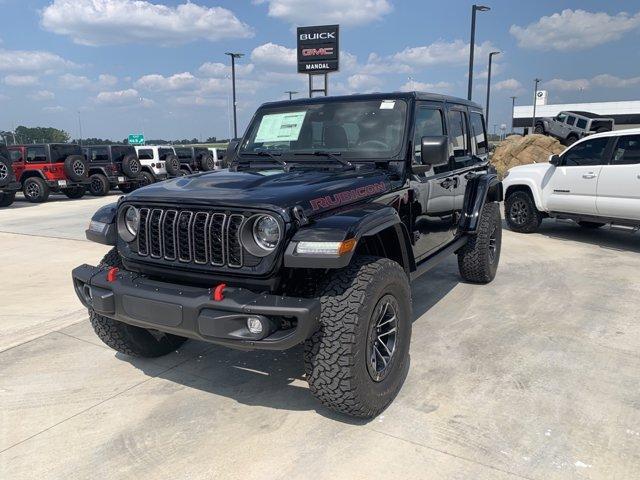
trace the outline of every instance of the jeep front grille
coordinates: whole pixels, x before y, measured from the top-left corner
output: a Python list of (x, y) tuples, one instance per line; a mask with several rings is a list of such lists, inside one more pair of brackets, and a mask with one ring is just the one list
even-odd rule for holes
[(245, 252), (240, 240), (241, 229), (246, 219), (244, 215), (235, 213), (231, 214), (207, 211), (178, 210), (169, 208), (143, 207), (140, 211), (140, 224), (137, 239), (137, 252), (139, 256), (165, 260), (183, 264), (211, 265), (217, 267), (242, 268), (245, 264), (245, 257), (251, 257), (249, 263), (254, 265), (256, 260)]

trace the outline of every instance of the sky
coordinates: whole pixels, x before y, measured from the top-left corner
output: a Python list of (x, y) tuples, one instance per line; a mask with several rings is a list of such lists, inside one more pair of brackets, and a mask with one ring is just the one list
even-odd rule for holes
[[(404, 90), (419, 90), (466, 97), (467, 85), (471, 2), (459, 0), (442, 1), (420, 0), (212, 0), (175, 1), (161, 0), (0, 0), (0, 130), (10, 130), (19, 125), (62, 127), (77, 139), (81, 124), (83, 137), (122, 139), (130, 133), (144, 133), (147, 138), (229, 138), (231, 84), (228, 51), (246, 54), (237, 64), (238, 130), (242, 133), (256, 108), (263, 102), (286, 99), (286, 90), (296, 90), (307, 96), (308, 76), (296, 73), (295, 27), (302, 25), (340, 24), (341, 69), (329, 76), (329, 95)], [(489, 129), (511, 122), (511, 96), (517, 96), (516, 105), (532, 104), (534, 78), (541, 78), (551, 103), (640, 100), (640, 1), (554, 1), (486, 0), (491, 11), (478, 13), (476, 39), (473, 99), (485, 106), (488, 52), (501, 51), (494, 59)]]

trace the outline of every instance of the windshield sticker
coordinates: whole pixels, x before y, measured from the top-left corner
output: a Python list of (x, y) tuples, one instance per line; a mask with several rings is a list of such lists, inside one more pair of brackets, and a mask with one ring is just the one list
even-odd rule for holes
[(296, 141), (298, 140), (302, 125), (306, 115), (306, 111), (301, 112), (291, 112), (265, 115), (262, 119), (254, 142), (259, 143), (283, 141)]
[(383, 100), (381, 103), (379, 108), (382, 109), (394, 109), (395, 103), (395, 101), (393, 100)]

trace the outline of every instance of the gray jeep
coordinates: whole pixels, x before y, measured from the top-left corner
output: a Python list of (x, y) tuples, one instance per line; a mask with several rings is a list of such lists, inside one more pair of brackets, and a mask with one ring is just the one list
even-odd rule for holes
[(572, 144), (581, 138), (594, 133), (599, 133), (613, 130), (614, 122), (613, 118), (605, 118), (589, 112), (567, 111), (563, 111), (554, 117), (545, 117), (537, 119), (534, 132), (538, 134), (542, 134), (555, 137), (567, 146)]

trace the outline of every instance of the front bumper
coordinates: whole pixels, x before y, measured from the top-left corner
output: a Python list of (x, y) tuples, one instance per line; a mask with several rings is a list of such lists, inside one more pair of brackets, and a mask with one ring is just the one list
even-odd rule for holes
[[(82, 303), (99, 314), (128, 324), (240, 349), (284, 350), (303, 342), (317, 330), (320, 313), (319, 300), (255, 293), (246, 289), (229, 287), (224, 290), (224, 298), (219, 301), (213, 300), (213, 289), (172, 284), (153, 280), (135, 273), (124, 270), (119, 271), (111, 282), (107, 279), (108, 267), (96, 267), (85, 264), (74, 269), (72, 273), (74, 288)], [(245, 327), (249, 316), (259, 317), (267, 327), (262, 334), (253, 334)]]

